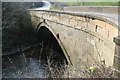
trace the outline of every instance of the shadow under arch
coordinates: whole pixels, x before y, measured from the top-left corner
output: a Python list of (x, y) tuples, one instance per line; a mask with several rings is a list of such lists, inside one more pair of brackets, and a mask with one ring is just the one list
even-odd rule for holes
[[(66, 51), (62, 43), (58, 37), (56, 32), (55, 34), (55, 32), (50, 26), (43, 22), (44, 23), (40, 23), (38, 26), (37, 31), (39, 39), (44, 41), (44, 46), (48, 46), (46, 45), (50, 44), (49, 48), (51, 46), (52, 49), (56, 52), (60, 53), (60, 56), (63, 56), (59, 58), (62, 58), (59, 60), (64, 60), (65, 59), (67, 64), (72, 64)], [(48, 55), (43, 55), (44, 57)], [(48, 51), (49, 53), (49, 50)]]

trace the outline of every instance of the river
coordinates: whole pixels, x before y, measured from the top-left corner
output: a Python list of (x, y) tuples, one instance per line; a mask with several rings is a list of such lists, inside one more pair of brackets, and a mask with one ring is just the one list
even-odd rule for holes
[[(63, 60), (65, 60), (65, 57), (64, 57), (60, 47), (57, 42), (53, 40), (47, 39), (46, 41), (42, 42), (38, 45), (28, 49), (22, 52), (9, 55), (3, 56), (2, 61), (2, 77), (5, 78), (44, 78), (53, 77), (54, 73), (54, 71), (57, 76), (58, 76), (59, 69), (60, 71), (61, 69), (61, 65), (63, 70), (64, 64), (64, 62), (67, 63)], [(54, 41), (54, 45), (53, 43)], [(60, 72), (59, 74), (61, 74)], [(54, 47), (51, 47), (52, 46)]]
[(47, 75), (45, 65), (42, 64), (41, 60), (34, 58), (28, 57), (30, 58), (26, 58), (24, 54), (20, 54), (22, 55), (16, 55), (8, 56), (4, 57), (2, 63), (3, 61), (3, 67), (2, 65), (3, 69), (2, 72), (3, 72), (2, 76), (4, 77), (2, 78), (45, 78)]

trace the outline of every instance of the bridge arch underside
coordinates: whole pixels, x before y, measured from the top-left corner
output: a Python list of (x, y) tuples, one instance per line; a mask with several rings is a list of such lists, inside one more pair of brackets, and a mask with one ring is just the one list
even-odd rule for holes
[(39, 25), (39, 29), (37, 31), (37, 35), (39, 39), (42, 44), (42, 48), (43, 48), (40, 57), (41, 55), (41, 60), (44, 60), (47, 64), (49, 60), (51, 64), (52, 62), (53, 67), (55, 65), (59, 65), (68, 64), (68, 62), (64, 54), (63, 49), (62, 49), (60, 44), (59, 43), (57, 39), (59, 37), (59, 35), (57, 35), (57, 38), (55, 36), (53, 31), (51, 31), (51, 29), (46, 26), (48, 25)]

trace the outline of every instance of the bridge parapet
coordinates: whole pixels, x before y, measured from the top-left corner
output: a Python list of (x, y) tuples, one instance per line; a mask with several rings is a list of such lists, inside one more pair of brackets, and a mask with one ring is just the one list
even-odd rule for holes
[(31, 10), (31, 14), (42, 19), (43, 19), (55, 22), (61, 24), (65, 25), (78, 29), (83, 30), (89, 32), (93, 34), (95, 33), (99, 35), (99, 33), (102, 37), (103, 36), (107, 39), (109, 39), (112, 43), (113, 41), (113, 37), (116, 37), (118, 34), (118, 25), (113, 22), (110, 21), (105, 18), (103, 18), (96, 16), (91, 15), (79, 14), (71, 13), (67, 12), (49, 11), (34, 11), (32, 12)]

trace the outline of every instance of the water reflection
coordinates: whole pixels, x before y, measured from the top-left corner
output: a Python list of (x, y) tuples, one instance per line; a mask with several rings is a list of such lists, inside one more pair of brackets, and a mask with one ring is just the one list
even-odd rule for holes
[(8, 78), (40, 78), (53, 77), (55, 74), (55, 77), (58, 77), (59, 73), (61, 76), (61, 72), (64, 71), (64, 65), (67, 64), (67, 61), (63, 52), (58, 42), (51, 32), (45, 27), (43, 25), (43, 28), (42, 26), (38, 32), (38, 37), (40, 41), (41, 42), (36, 45), (33, 45), (33, 47), (31, 47), (22, 52), (17, 54), (18, 55), (13, 54), (8, 56), (4, 56), (2, 59), (2, 64), (3, 62), (2, 66), (3, 74), (2, 73), (3, 78), (7, 77)]
[(60, 71), (62, 66), (62, 69), (64, 69), (64, 65), (66, 62), (66, 61), (63, 56), (62, 56), (60, 52), (56, 52), (54, 49), (54, 47), (51, 47), (50, 43), (48, 46), (48, 42), (43, 42), (43, 40), (40, 44), (30, 48), (21, 53), (11, 54), (13, 55), (4, 56), (2, 59), (2, 69), (3, 75), (2, 73), (3, 78), (44, 78), (53, 77), (53, 75), (57, 76), (57, 78), (60, 73), (61, 75)]
[(37, 78), (45, 78), (47, 74), (46, 71), (45, 67), (39, 59), (31, 58), (26, 58), (22, 55), (17, 55), (13, 57), (7, 57), (3, 58), (3, 72), (2, 70), (3, 74), (3, 78), (34, 78), (32, 77)]

